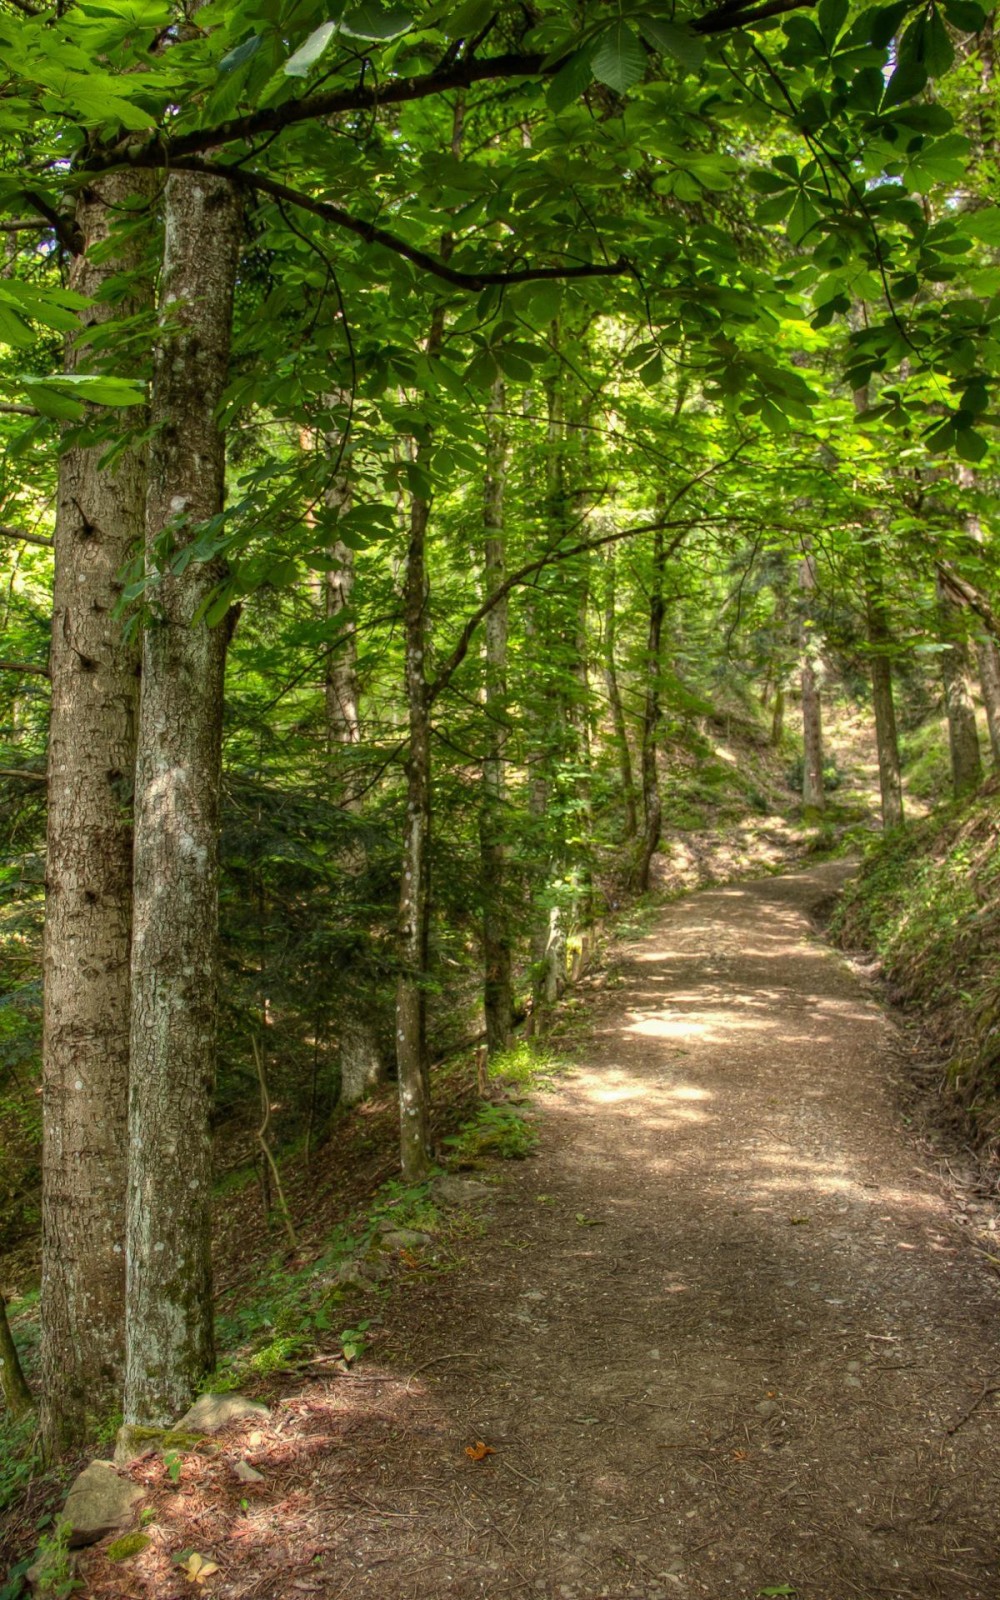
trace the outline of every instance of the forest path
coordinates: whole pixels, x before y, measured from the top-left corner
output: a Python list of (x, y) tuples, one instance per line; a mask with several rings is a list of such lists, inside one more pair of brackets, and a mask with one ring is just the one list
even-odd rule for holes
[[(404, 1278), (387, 1315), (387, 1332), (353, 1377), (319, 1377), (287, 1396), (249, 1457), (264, 1473), (227, 1545), (211, 1544), (218, 1595), (426, 1600), (545, 1596), (547, 1600), (684, 1600), (794, 1593), (800, 1600), (995, 1599), (1000, 1592), (998, 1462), (1000, 1435), (1000, 1286), (967, 1245), (895, 1109), (889, 1062), (893, 1025), (813, 929), (810, 911), (838, 885), (844, 866), (830, 863), (786, 876), (706, 891), (661, 910), (649, 935), (619, 949), (610, 982), (595, 997), (592, 1042), (544, 1102), (539, 1156), (505, 1168), (485, 1234), (458, 1242), (454, 1271)], [(479, 1439), (493, 1449), (478, 1463), (465, 1453)]]

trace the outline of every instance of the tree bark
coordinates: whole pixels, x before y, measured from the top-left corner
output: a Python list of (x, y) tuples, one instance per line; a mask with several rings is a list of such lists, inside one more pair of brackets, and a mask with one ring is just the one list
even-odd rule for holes
[(991, 636), (982, 634), (977, 637), (975, 644), (979, 679), (988, 728), (992, 765), (1000, 768), (1000, 651)]
[(417, 1182), (426, 1175), (431, 1162), (429, 1061), (426, 1037), (426, 990), (430, 901), (431, 762), (430, 735), (430, 708), (426, 670), (427, 622), (426, 571), (426, 533), (431, 505), (427, 499), (416, 495), (411, 501), (404, 595), (405, 685), (408, 711), (407, 798), (398, 923), (401, 968), (397, 988), (396, 1015), (396, 1048), (399, 1092), (401, 1168), (404, 1181)]
[[(512, 943), (506, 884), (507, 852), (505, 840), (507, 697), (508, 603), (505, 596), (487, 615), (485, 626), (485, 694), (486, 750), (483, 762), (480, 819), (480, 856), (483, 911), (484, 1013), (488, 1057), (493, 1057), (510, 1048), (513, 1023)], [(494, 384), (487, 416), (487, 448), (484, 493), (484, 599), (494, 594), (505, 578), (504, 499), (508, 445), (503, 416), (506, 395), (502, 378)]]
[(891, 639), (880, 556), (877, 545), (868, 544), (863, 553), (866, 615), (879, 773), (883, 830), (887, 831), (902, 825), (904, 818), (899, 748), (892, 686)]
[(6, 1300), (0, 1292), (0, 1390), (7, 1410), (15, 1419), (25, 1415), (34, 1408), (33, 1397), (26, 1381), (7, 1318)]
[(618, 679), (616, 654), (617, 636), (616, 553), (613, 546), (609, 546), (605, 556), (604, 619), (602, 661), (605, 685), (611, 716), (613, 741), (618, 763), (624, 814), (624, 837), (627, 842), (634, 839), (638, 831), (638, 817), (633, 770), (623, 705)]
[[(992, 633), (980, 631), (976, 638), (975, 648), (982, 699), (987, 721), (992, 763), (994, 767), (1000, 766), (1000, 650)], [(980, 519), (975, 510), (970, 510), (964, 518), (966, 531), (975, 545), (982, 547), (983, 537)], [(971, 490), (975, 488), (975, 473), (969, 466), (959, 466), (958, 480), (963, 489)]]
[(167, 179), (160, 326), (154, 371), (146, 550), (148, 574), (156, 579), (144, 641), (137, 772), (133, 944), (125, 1419), (159, 1426), (175, 1418), (213, 1360), (210, 1221), (211, 1155), (209, 1120), (215, 1065), (218, 893), (218, 820), (224, 668), (229, 630), (195, 619), (224, 574), (220, 561), (192, 562), (178, 578), (170, 571), (170, 555), (190, 543), (203, 523), (224, 507), (225, 444), (215, 417), (228, 372), (233, 292), (242, 236), (241, 212), (235, 191), (225, 180), (177, 173)]
[(662, 827), (662, 811), (658, 767), (658, 734), (661, 717), (661, 683), (662, 630), (665, 611), (664, 582), (665, 558), (662, 530), (654, 531), (646, 662), (646, 681), (642, 732), (641, 759), (644, 823), (633, 876), (633, 887), (642, 894), (649, 888), (652, 859), (659, 846)]
[(803, 807), (821, 813), (825, 808), (825, 795), (823, 771), (822, 710), (816, 662), (814, 635), (810, 625), (810, 597), (815, 588), (815, 569), (811, 552), (807, 548), (799, 565), (799, 582), (803, 597), (803, 607), (800, 628), (801, 653), (800, 686), (803, 727)]
[(953, 794), (957, 798), (977, 788), (982, 780), (983, 772), (975, 713), (969, 683), (969, 662), (960, 609), (951, 597), (942, 576), (937, 574), (937, 591), (940, 637), (945, 647), (940, 656), (944, 702), (948, 725)]
[[(107, 469), (99, 465), (112, 443), (105, 434), (97, 444), (73, 443), (60, 456), (54, 545), (55, 563), (51, 657), (52, 701), (49, 740), (44, 957), (41, 1429), (51, 1456), (82, 1446), (97, 1424), (120, 1406), (124, 1353), (124, 1216), (126, 1188), (132, 866), (132, 805), (138, 696), (138, 646), (125, 639), (115, 609), (121, 595), (121, 571), (141, 543), (146, 493), (145, 451), (140, 445), (125, 447)], [(126, 207), (147, 202), (153, 186), (147, 174), (109, 176), (85, 191), (75, 213), (84, 248), (70, 268), (70, 288), (96, 300), (80, 317), (83, 329), (138, 314), (152, 305), (153, 274), (142, 275), (143, 237), (136, 221), (112, 256), (95, 261), (89, 252), (106, 243)], [(131, 295), (115, 305), (95, 299), (114, 272), (132, 272)], [(93, 358), (72, 340), (65, 361), (69, 372), (93, 370)], [(123, 426), (138, 426), (135, 414), (123, 417)]]
[[(556, 1003), (565, 984), (566, 938), (562, 908), (555, 892), (557, 866), (550, 827), (549, 810), (552, 795), (554, 766), (565, 749), (567, 716), (563, 688), (554, 684), (538, 686), (536, 728), (528, 766), (529, 811), (542, 861), (542, 892), (536, 897), (530, 943), (532, 974), (532, 1030), (541, 1027), (545, 1011)], [(566, 499), (563, 413), (554, 381), (546, 385), (547, 417), (547, 448), (545, 478), (545, 539), (554, 540), (566, 524)], [(531, 656), (539, 665), (545, 658), (545, 643), (540, 618), (544, 595), (540, 591), (526, 609), (525, 630)], [(562, 639), (562, 616), (557, 631)]]

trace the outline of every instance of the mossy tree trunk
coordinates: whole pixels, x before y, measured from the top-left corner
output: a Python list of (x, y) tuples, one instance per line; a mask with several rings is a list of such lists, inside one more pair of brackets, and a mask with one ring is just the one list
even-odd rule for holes
[(34, 1408), (34, 1401), (23, 1371), (8, 1321), (5, 1297), (0, 1292), (0, 1390), (9, 1413), (16, 1418), (26, 1415)]

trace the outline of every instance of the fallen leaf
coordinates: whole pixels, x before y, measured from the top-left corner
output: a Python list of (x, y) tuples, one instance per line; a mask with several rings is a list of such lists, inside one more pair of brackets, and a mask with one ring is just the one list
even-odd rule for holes
[(204, 1557), (197, 1552), (192, 1552), (181, 1565), (181, 1569), (189, 1580), (200, 1585), (206, 1582), (207, 1578), (219, 1571), (218, 1564)]
[(748, 1459), (748, 1451), (737, 1449), (732, 1451), (732, 1457), (734, 1460), (742, 1462)]
[(400, 1259), (403, 1261), (404, 1265), (412, 1269), (418, 1268), (421, 1264), (415, 1255), (409, 1249), (403, 1248), (399, 1252)]
[(584, 1213), (577, 1213), (575, 1219), (578, 1225), (583, 1226), (598, 1226), (603, 1225), (599, 1220), (588, 1218)]
[(466, 1448), (465, 1454), (473, 1461), (478, 1462), (484, 1460), (487, 1455), (495, 1453), (494, 1449), (481, 1440), (474, 1445)]
[(808, 1216), (791, 1216), (789, 1219), (791, 1225), (795, 1226), (808, 1224), (809, 1220), (810, 1220)]

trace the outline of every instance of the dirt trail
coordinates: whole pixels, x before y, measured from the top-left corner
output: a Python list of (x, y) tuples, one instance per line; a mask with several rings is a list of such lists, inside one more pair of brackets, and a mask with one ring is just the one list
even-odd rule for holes
[[(842, 961), (813, 934), (809, 911), (835, 887), (844, 869), (832, 864), (780, 878), (708, 891), (662, 911), (651, 934), (620, 951), (616, 977), (596, 1000), (595, 1034), (584, 1061), (545, 1101), (540, 1156), (506, 1170), (485, 1236), (470, 1243), (460, 1269), (414, 1285), (391, 1312), (391, 1343), (353, 1379), (322, 1380), (288, 1398), (296, 1432), (315, 1433), (315, 1453), (280, 1477), (281, 1436), (259, 1439), (266, 1483), (244, 1517), (257, 1565), (250, 1583), (235, 1552), (218, 1550), (217, 1594), (430, 1600), (542, 1595), (551, 1600), (655, 1600), (796, 1593), (800, 1600), (905, 1597), (993, 1600), (1000, 1594), (998, 1460), (1000, 1359), (999, 1284), (965, 1243), (896, 1112), (886, 1059), (893, 1029)], [(495, 1451), (477, 1464), (464, 1451), (479, 1438)]]

